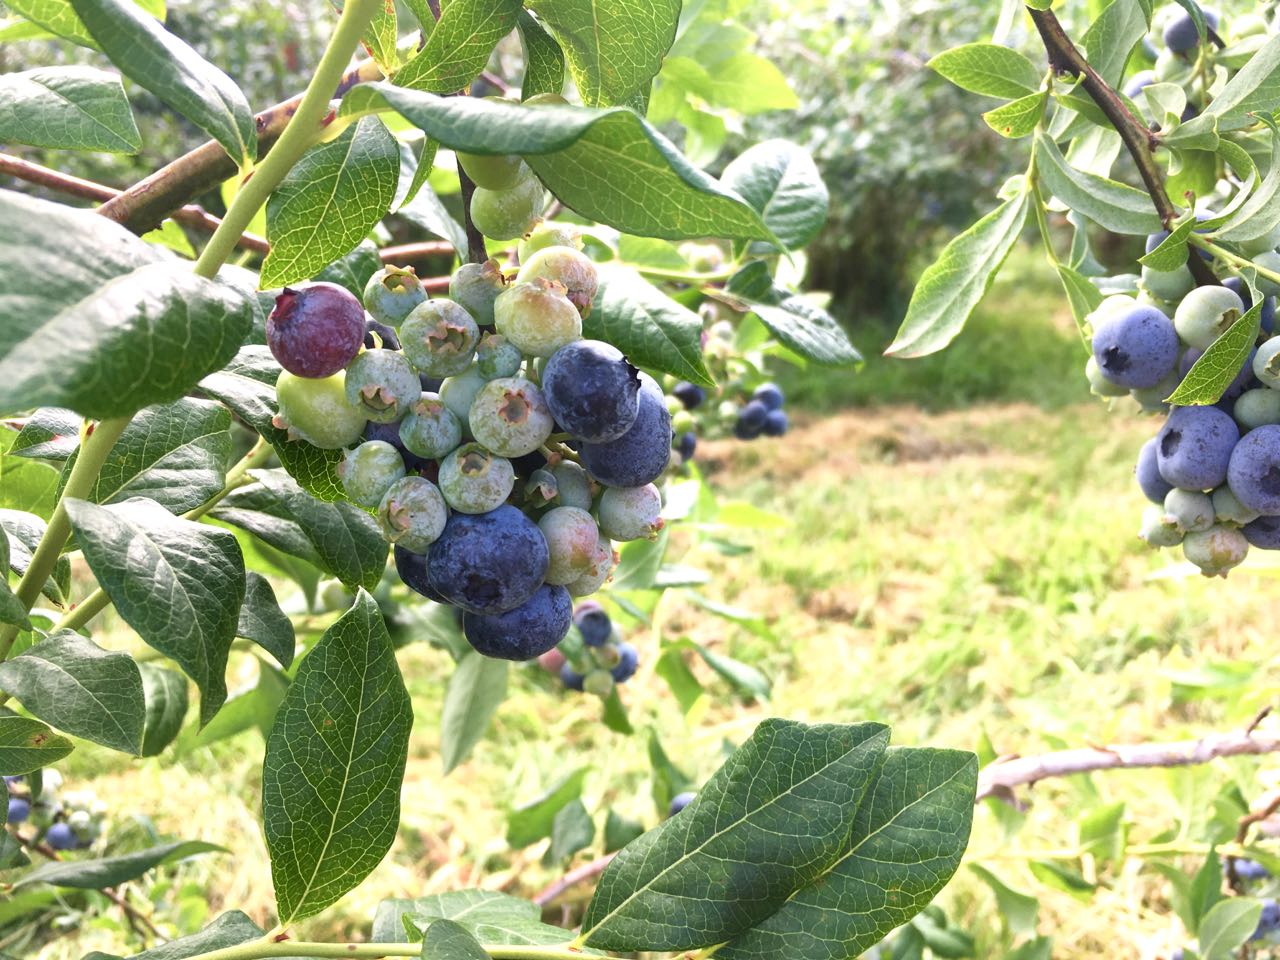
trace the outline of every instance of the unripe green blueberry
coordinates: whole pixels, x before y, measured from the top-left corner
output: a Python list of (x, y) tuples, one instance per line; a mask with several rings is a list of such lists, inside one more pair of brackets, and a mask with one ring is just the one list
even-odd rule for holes
[(1259, 346), (1253, 360), (1253, 373), (1263, 383), (1271, 387), (1280, 388), (1280, 335), (1269, 339)]
[(1244, 313), (1244, 304), (1234, 291), (1222, 286), (1213, 285), (1197, 287), (1186, 294), (1176, 309), (1173, 320), (1176, 330), (1183, 341), (1194, 348), (1206, 349)]
[(1139, 404), (1145, 413), (1166, 413), (1170, 407), (1165, 398), (1170, 396), (1180, 383), (1180, 378), (1176, 369), (1167, 377), (1154, 387), (1143, 389), (1135, 389), (1131, 391), (1131, 395)]
[(1257, 14), (1243, 14), (1230, 18), (1230, 36), (1235, 41), (1254, 36), (1265, 36), (1268, 32), (1268, 26), (1265, 18)]
[(1175, 302), (1179, 300), (1195, 287), (1195, 281), (1188, 267), (1184, 265), (1172, 271), (1157, 271), (1145, 266), (1141, 270), (1141, 283), (1144, 289), (1164, 301)]
[(558, 505), (576, 507), (585, 510), (590, 510), (593, 500), (592, 483), (585, 469), (579, 464), (570, 460), (564, 460), (551, 467), (551, 471), (556, 481), (557, 489), (556, 496)]
[(473, 514), (486, 513), (504, 504), (514, 488), (515, 474), (510, 461), (489, 451), (477, 443), (469, 443), (456, 449), (441, 461), (439, 472), (439, 486), (448, 505), (459, 512)]
[(498, 241), (514, 240), (522, 236), (534, 226), (545, 205), (545, 193), (541, 182), (533, 175), (519, 182), (512, 189), (497, 191), (478, 186), (472, 196), (470, 207), (472, 222), (485, 236)]
[(554, 427), (554, 421), (540, 389), (530, 381), (516, 376), (487, 382), (476, 395), (470, 408), (469, 421), (472, 433), (476, 440), (494, 452), (507, 457), (520, 457), (537, 450), (549, 437)]
[(565, 297), (565, 288), (557, 282), (539, 278), (528, 282), (515, 284), (497, 297), (494, 312), (496, 329), (526, 355), (537, 357), (549, 357), (562, 347), (582, 337), (582, 318), (575, 306)]
[(440, 459), (458, 447), (462, 440), (462, 426), (455, 414), (448, 408), (437, 393), (422, 393), (419, 399), (409, 410), (399, 427), (400, 440), (411, 453), (429, 459)]
[(720, 402), (717, 408), (717, 416), (721, 423), (726, 425), (734, 423), (737, 419), (739, 410), (738, 404), (731, 400), (725, 400)]
[(347, 451), (343, 459), (336, 468), (338, 476), (349, 499), (360, 506), (371, 508), (377, 507), (389, 488), (406, 474), (405, 463), (398, 450), (388, 442), (372, 439)]
[(523, 265), (539, 250), (553, 246), (563, 246), (578, 250), (582, 249), (583, 244), (579, 228), (572, 224), (549, 221), (541, 221), (522, 238), (518, 246), (518, 260)]
[(584, 317), (589, 314), (598, 285), (598, 275), (594, 263), (580, 251), (566, 246), (548, 246), (534, 253), (524, 262), (515, 278), (517, 284), (539, 278), (556, 281), (565, 288), (565, 295)]
[(1265, 252), (1274, 251), (1280, 246), (1280, 225), (1278, 225), (1267, 233), (1259, 237), (1246, 241), (1241, 241), (1238, 245), (1242, 253), (1250, 258)]
[(538, 525), (548, 543), (550, 562), (545, 578), (548, 583), (563, 585), (573, 583), (591, 570), (597, 558), (600, 531), (595, 521), (587, 511), (576, 507), (561, 506), (549, 510), (539, 521)]
[(422, 554), (443, 532), (448, 516), (445, 500), (436, 485), (421, 476), (406, 476), (393, 485), (384, 496), (378, 507), (378, 518), (384, 539), (413, 553)]
[(609, 578), (616, 562), (611, 542), (602, 533), (598, 540), (592, 562), (586, 573), (565, 586), (572, 597), (588, 596), (596, 592)]
[(365, 351), (356, 358), (346, 372), (345, 392), (348, 403), (359, 407), (366, 418), (378, 423), (389, 423), (400, 419), (421, 393), (421, 383), (417, 374), (407, 359), (399, 352), (383, 349)]
[(661, 496), (655, 484), (651, 483), (640, 487), (606, 487), (601, 497), (597, 515), (601, 531), (612, 540), (622, 542), (641, 539), (653, 539), (664, 525), (661, 515)]
[(1107, 398), (1123, 396), (1129, 393), (1128, 389), (1113, 383), (1104, 377), (1095, 358), (1090, 356), (1086, 363), (1085, 370), (1085, 375), (1090, 387), (1090, 391), (1093, 395), (1103, 398)]
[(478, 187), (496, 191), (509, 190), (532, 174), (518, 154), (500, 155), (485, 155), (456, 152), (457, 161), (463, 170)]
[(609, 671), (605, 670), (593, 670), (584, 676), (583, 685), (584, 692), (604, 699), (610, 696), (613, 691), (615, 683)]
[(481, 376), (488, 380), (515, 376), (519, 371), (524, 357), (519, 349), (505, 337), (499, 334), (486, 334), (481, 340), (477, 348), (476, 357), (479, 372)]
[(1244, 506), (1227, 486), (1223, 486), (1213, 492), (1212, 499), (1216, 520), (1220, 523), (1238, 526), (1242, 526), (1258, 518), (1261, 514)]
[(1152, 548), (1172, 547), (1181, 543), (1184, 536), (1175, 523), (1166, 516), (1164, 511), (1160, 506), (1150, 505), (1144, 511), (1139, 537)]
[(554, 475), (551, 471), (545, 468), (539, 468), (531, 473), (525, 487), (525, 503), (527, 508), (540, 509), (550, 505), (555, 501), (558, 495), (558, 484)]
[(474, 364), (464, 372), (456, 376), (445, 379), (439, 391), (440, 398), (459, 421), (465, 433), (469, 430), (469, 413), (475, 397), (487, 382), (480, 374)]
[(405, 317), (418, 305), (428, 298), (413, 267), (398, 267), (389, 265), (373, 273), (366, 285), (363, 294), (363, 306), (375, 320), (397, 328)]
[[(1254, 264), (1260, 268), (1265, 269), (1273, 273), (1280, 273), (1280, 252), (1269, 250), (1257, 255), (1252, 258)], [(1263, 296), (1275, 296), (1280, 294), (1280, 283), (1260, 274), (1257, 278), (1257, 285)]]
[(1101, 321), (1114, 312), (1126, 312), (1138, 303), (1133, 297), (1123, 294), (1114, 294), (1107, 297), (1092, 311), (1086, 317), (1086, 321), (1091, 330), (1096, 328)]
[(319, 585), (317, 592), (317, 598), (321, 610), (334, 612), (347, 610), (351, 605), (354, 599), (354, 594), (350, 591), (339, 581), (335, 579), (324, 581)]
[(724, 252), (719, 245), (712, 243), (700, 243), (689, 241), (679, 245), (678, 252), (688, 262), (692, 270), (699, 273), (706, 273), (719, 270), (724, 266), (725, 258)]
[(1242, 563), (1248, 553), (1248, 541), (1240, 530), (1219, 524), (1206, 531), (1188, 533), (1183, 542), (1183, 550), (1185, 558), (1200, 569), (1205, 577), (1220, 576), (1225, 577), (1228, 571)]
[(1153, 68), (1158, 82), (1166, 83), (1180, 83), (1190, 78), (1191, 74), (1191, 64), (1184, 58), (1177, 55), (1169, 50), (1165, 49), (1160, 51)]
[(1164, 503), (1165, 517), (1176, 525), (1182, 533), (1205, 531), (1214, 524), (1215, 510), (1210, 496), (1201, 492), (1174, 488), (1166, 496)]
[(272, 421), (277, 428), (287, 430), (291, 439), (301, 439), (321, 449), (340, 449), (356, 443), (362, 435), (367, 419), (362, 409), (348, 402), (345, 388), (346, 374), (343, 370), (327, 378), (304, 378), (282, 371), (276, 382), (276, 392), (279, 411)]
[(568, 100), (560, 94), (552, 92), (543, 92), (529, 97), (523, 101), (522, 105), (530, 107), (535, 107), (551, 105), (554, 106), (562, 106), (568, 104)]
[(672, 431), (677, 434), (688, 432), (696, 429), (696, 419), (690, 411), (682, 408), (674, 412), (672, 418)]
[(479, 337), (479, 328), (472, 316), (459, 304), (443, 299), (427, 300), (413, 309), (403, 322), (400, 333), (404, 354), (419, 372), (430, 377), (443, 378), (460, 374), (470, 365)]
[(1280, 390), (1262, 387), (1245, 391), (1237, 400), (1233, 409), (1234, 417), (1240, 425), (1243, 433), (1263, 425), (1280, 423)]
[(508, 285), (496, 260), (490, 259), (481, 264), (471, 263), (462, 264), (450, 279), (449, 290), (450, 298), (464, 307), (481, 326), (492, 326), (494, 322), (493, 305), (496, 298)]

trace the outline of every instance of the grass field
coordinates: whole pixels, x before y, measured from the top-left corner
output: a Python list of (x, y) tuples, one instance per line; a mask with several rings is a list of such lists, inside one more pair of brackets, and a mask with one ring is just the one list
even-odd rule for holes
[[(1241, 725), (1277, 693), (1274, 581), (1267, 570), (1238, 572), (1228, 582), (1152, 577), (1171, 561), (1146, 552), (1134, 535), (1142, 505), (1130, 464), (1154, 421), (1112, 414), (1086, 397), (1079, 379), (1080, 345), (1068, 320), (1054, 314), (1057, 294), (1027, 260), (994, 291), (986, 311), (948, 357), (902, 368), (873, 360), (861, 376), (813, 376), (796, 425), (783, 443), (707, 444), (701, 462), (722, 498), (749, 501), (787, 519), (786, 525), (749, 535), (752, 552), (730, 558), (702, 547), (678, 559), (713, 572), (709, 597), (762, 613), (770, 635), (708, 615), (675, 591), (666, 597), (656, 619), (669, 638), (688, 636), (758, 667), (774, 681), (770, 702), (744, 702), (708, 673), (709, 694), (685, 717), (653, 668), (654, 636), (633, 631), (646, 665), (624, 693), (638, 728), (656, 731), (678, 765), (702, 778), (718, 765), (724, 741), (740, 742), (765, 715), (828, 721), (879, 720), (892, 724), (896, 743), (973, 748), (986, 736), (996, 753), (1028, 753), (1069, 745), (1188, 737)], [(437, 724), (449, 658), (424, 644), (413, 644), (400, 655), (417, 718), (403, 798), (404, 818), (393, 852), (367, 883), (303, 932), (363, 938), (378, 900), (478, 885), (529, 895), (562, 871), (540, 866), (541, 846), (512, 854), (503, 840), (505, 813), (579, 763), (591, 764), (586, 805), (655, 822), (643, 741), (626, 741), (602, 727), (596, 701), (559, 692), (535, 667), (518, 671), (492, 731), (469, 762), (445, 779), (439, 770)], [(1119, 773), (1042, 784), (1018, 835), (1005, 835), (1008, 818), (980, 808), (969, 855), (1041, 900), (1038, 929), (1055, 938), (1054, 957), (1164, 958), (1181, 937), (1161, 877), (1135, 860), (1108, 869), (1087, 858), (1079, 868), (1101, 886), (1086, 900), (1035, 881), (1026, 865), (1074, 847), (1078, 816), (1100, 803), (1125, 802), (1131, 843), (1185, 839), (1205, 816), (1218, 786), (1235, 777), (1248, 797), (1259, 793), (1271, 764), (1219, 762), (1207, 774)], [(91, 750), (76, 751), (66, 769), (75, 786), (90, 786), (119, 813), (150, 817), (157, 832), (223, 843), (236, 854), (191, 861), (149, 892), (180, 903), (188, 927), (235, 906), (269, 925), (272, 899), (257, 813), (262, 737), (250, 731), (231, 741), (187, 754), (179, 765), (119, 762)], [(942, 901), (978, 938), (977, 957), (1001, 957), (1002, 930), (989, 889), (965, 868)], [(43, 946), (35, 956), (63, 960), (119, 943), (112, 912)], [(1225, 663), (1252, 670), (1247, 686), (1196, 689), (1194, 679)]]

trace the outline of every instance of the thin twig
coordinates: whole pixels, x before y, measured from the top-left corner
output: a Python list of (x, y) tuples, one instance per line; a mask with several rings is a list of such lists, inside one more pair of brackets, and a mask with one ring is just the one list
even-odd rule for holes
[(611, 853), (592, 861), (569, 872), (537, 893), (531, 900), (543, 908), (553, 902), (570, 888), (599, 876), (617, 854)]
[(379, 251), (383, 263), (406, 264), (426, 258), (453, 254), (454, 250), (453, 245), (447, 241), (439, 240), (417, 242), (385, 247)]

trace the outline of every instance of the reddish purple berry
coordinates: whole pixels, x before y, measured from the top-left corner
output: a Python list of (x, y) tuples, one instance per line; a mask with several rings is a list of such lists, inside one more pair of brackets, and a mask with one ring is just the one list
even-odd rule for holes
[(348, 366), (360, 351), (365, 336), (365, 312), (359, 300), (342, 286), (326, 282), (314, 282), (294, 288), (286, 287), (277, 298), (275, 306), (266, 323), (266, 335), (271, 352), (284, 369), (297, 376), (314, 379), (329, 377)]

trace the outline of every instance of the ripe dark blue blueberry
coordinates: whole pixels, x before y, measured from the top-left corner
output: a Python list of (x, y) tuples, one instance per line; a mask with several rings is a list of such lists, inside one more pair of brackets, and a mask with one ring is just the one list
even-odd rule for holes
[(607, 642), (612, 633), (612, 622), (599, 603), (592, 601), (586, 601), (578, 606), (573, 615), (573, 621), (581, 634), (585, 644), (590, 647), (601, 647)]
[(570, 664), (566, 663), (561, 668), (559, 672), (559, 677), (563, 686), (571, 690), (579, 692), (583, 692), (584, 675), (574, 670)]
[(366, 322), (366, 330), (363, 342), (366, 349), (386, 349), (397, 351), (401, 349), (401, 343), (395, 328), (369, 317)]
[(1136, 98), (1146, 86), (1148, 86), (1157, 81), (1153, 70), (1142, 70), (1137, 73), (1124, 85), (1123, 92), (1131, 99)]
[(536, 524), (515, 507), (504, 505), (490, 512), (476, 515), (455, 513), (450, 516), (440, 537), (431, 545), (428, 555), (428, 585), (448, 601), (472, 613), (490, 615), (514, 609), (532, 597), (542, 583), (549, 564), (549, 552), (545, 539)]
[[(1196, 48), (1201, 41), (1195, 23), (1188, 13), (1180, 11), (1176, 17), (1170, 20), (1164, 31), (1163, 37), (1166, 47), (1174, 53), (1186, 53)], [(1212, 10), (1201, 8), (1208, 29), (1216, 29), (1219, 21), (1218, 14)]]
[(474, 649), (485, 656), (502, 659), (520, 661), (533, 659), (553, 648), (566, 634), (571, 623), (572, 601), (564, 586), (544, 584), (526, 601), (513, 609), (495, 615), (479, 615), (469, 612), (464, 617), (463, 627), (465, 636)]
[[(1160, 474), (1171, 485), (1190, 490), (1207, 490), (1221, 485), (1227, 478), (1227, 469), (1239, 437), (1239, 431), (1234, 421), (1229, 415), (1214, 407), (1180, 407), (1171, 413), (1157, 436), (1157, 461)], [(1233, 492), (1247, 505), (1251, 505), (1233, 488)]]
[(739, 410), (737, 422), (758, 432), (763, 430), (764, 424), (770, 410), (762, 401), (753, 399), (747, 403)]
[(1262, 516), (1246, 525), (1241, 529), (1251, 547), (1268, 550), (1280, 550), (1280, 517)]
[(8, 800), (7, 817), (7, 822), (11, 824), (17, 824), (25, 821), (30, 813), (30, 803), (27, 799), (20, 797), (10, 797)]
[(1280, 904), (1274, 898), (1266, 898), (1261, 901), (1262, 905), (1262, 910), (1254, 933), (1250, 936), (1250, 940), (1258, 940), (1270, 933), (1280, 928)]
[(670, 802), (668, 816), (674, 816), (682, 811), (696, 797), (696, 793), (691, 791), (687, 791), (676, 795)]
[(427, 577), (427, 555), (414, 553), (396, 544), (393, 551), (396, 571), (402, 582), (412, 590), (424, 597), (435, 602), (445, 602), (443, 597), (430, 587)]
[(622, 683), (632, 678), (638, 669), (638, 652), (632, 644), (627, 642), (617, 644), (617, 662), (612, 668), (610, 672), (615, 683)]
[(786, 434), (789, 427), (789, 420), (784, 410), (776, 409), (769, 412), (766, 417), (763, 427), (763, 434), (772, 437), (780, 437)]
[(770, 411), (782, 409), (785, 399), (783, 392), (776, 384), (766, 383), (756, 388), (752, 396), (753, 400), (758, 400)]
[(638, 413), (630, 429), (619, 438), (605, 443), (583, 443), (580, 452), (582, 464), (593, 478), (606, 485), (637, 487), (656, 481), (667, 467), (671, 452), (671, 420), (661, 388), (648, 375), (640, 374)]
[(700, 386), (685, 381), (681, 381), (673, 388), (672, 393), (683, 405), (688, 410), (694, 410), (706, 401), (706, 391)]
[(1157, 452), (1157, 439), (1153, 438), (1145, 443), (1141, 449), (1135, 470), (1135, 474), (1140, 488), (1149, 501), (1158, 505), (1162, 505), (1166, 496), (1173, 488), (1172, 484), (1168, 483), (1159, 472)]
[(78, 839), (68, 824), (64, 822), (57, 822), (50, 826), (45, 835), (45, 843), (51, 848), (59, 851), (73, 849), (78, 845)]
[(1247, 881), (1256, 881), (1272, 876), (1266, 867), (1254, 860), (1245, 858), (1240, 858), (1235, 860), (1234, 868), (1235, 874), (1239, 879)]
[(272, 354), (284, 369), (297, 376), (315, 379), (328, 377), (347, 367), (360, 351), (365, 336), (365, 311), (357, 298), (342, 286), (326, 282), (315, 282), (292, 288), (284, 288), (266, 322), (267, 341)]
[(1251, 430), (1236, 444), (1229, 461), (1228, 482), (1232, 492), (1243, 505), (1263, 515), (1280, 515), (1280, 425), (1268, 424)]
[(1129, 309), (1112, 312), (1097, 324), (1092, 341), (1093, 355), (1104, 377), (1115, 384), (1133, 389), (1155, 387), (1175, 369), (1180, 348), (1178, 334), (1172, 321), (1163, 313), (1154, 307), (1139, 305)]
[(618, 349), (603, 341), (579, 340), (560, 348), (550, 358), (543, 373), (542, 388), (548, 405), (558, 424), (567, 432), (589, 443), (605, 443), (622, 437), (634, 424), (638, 415), (640, 382), (638, 372)]
[(691, 431), (681, 434), (677, 442), (676, 448), (682, 459), (687, 462), (692, 459), (695, 453), (697, 444), (697, 436)]

